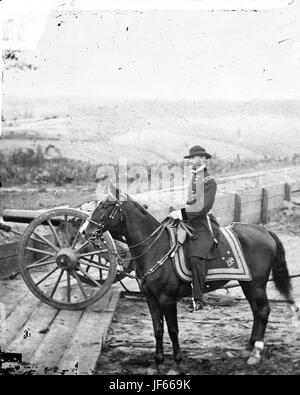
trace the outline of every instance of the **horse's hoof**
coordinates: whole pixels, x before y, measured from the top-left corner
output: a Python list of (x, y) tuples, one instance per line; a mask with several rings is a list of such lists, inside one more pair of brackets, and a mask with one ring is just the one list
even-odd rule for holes
[(255, 356), (251, 355), (248, 360), (247, 363), (248, 365), (253, 366), (259, 364), (260, 360), (261, 362), (261, 357), (259, 356)]

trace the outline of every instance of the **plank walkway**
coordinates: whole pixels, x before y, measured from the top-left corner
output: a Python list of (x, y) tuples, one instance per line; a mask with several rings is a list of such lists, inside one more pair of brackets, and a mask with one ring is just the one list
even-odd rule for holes
[(6, 362), (2, 364), (2, 369), (9, 369), (18, 374), (55, 374), (84, 375), (93, 374), (98, 359), (101, 353), (119, 298), (119, 291), (113, 288), (99, 301), (85, 310), (72, 311), (55, 309), (41, 302), (29, 292), (21, 279), (10, 281), (0, 281), (0, 343), (1, 351), (7, 353), (22, 353), (22, 364)]

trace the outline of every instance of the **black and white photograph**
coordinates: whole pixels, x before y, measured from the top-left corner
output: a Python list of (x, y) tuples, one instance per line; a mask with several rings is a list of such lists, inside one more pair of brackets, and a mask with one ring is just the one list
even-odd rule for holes
[(1, 79), (0, 96), (1, 123), (0, 136), (0, 375), (93, 375), (105, 378), (104, 390), (150, 392), (169, 390), (189, 392), (197, 387), (194, 376), (263, 375), (300, 375), (300, 0), (26, 0), (2, 0), (0, 4)]

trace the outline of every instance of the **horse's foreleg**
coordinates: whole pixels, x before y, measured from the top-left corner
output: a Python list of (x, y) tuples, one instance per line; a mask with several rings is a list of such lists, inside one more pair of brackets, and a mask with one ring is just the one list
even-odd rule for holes
[(150, 312), (152, 318), (154, 333), (156, 341), (156, 348), (155, 359), (157, 366), (157, 367), (159, 371), (159, 366), (164, 362), (163, 349), (163, 335), (164, 331), (163, 324), (163, 313), (158, 301), (156, 298), (152, 297), (151, 298), (147, 297), (147, 301)]
[(260, 361), (261, 357), (261, 353), (264, 348), (264, 338), (270, 312), (270, 308), (269, 303), (267, 296), (265, 287), (255, 287), (250, 284), (244, 284), (242, 288), (245, 295), (250, 304), (253, 314), (254, 319), (252, 331), (250, 339), (249, 344), (252, 349), (247, 363), (251, 365), (256, 364)]
[(169, 336), (172, 342), (175, 367), (167, 374), (178, 374), (183, 373), (182, 369), (180, 364), (182, 360), (182, 356), (179, 344), (178, 338), (178, 334), (179, 330), (178, 331), (177, 308), (177, 301), (172, 298), (165, 296), (161, 296), (160, 301), (161, 307), (167, 323)]

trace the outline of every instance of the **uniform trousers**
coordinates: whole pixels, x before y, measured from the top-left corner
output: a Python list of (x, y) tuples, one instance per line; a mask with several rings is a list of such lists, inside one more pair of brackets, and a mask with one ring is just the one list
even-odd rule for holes
[(206, 278), (208, 269), (207, 261), (200, 257), (192, 256), (189, 260), (192, 275), (193, 297), (195, 301), (203, 301), (203, 294), (205, 293), (206, 285), (205, 287), (206, 282)]

